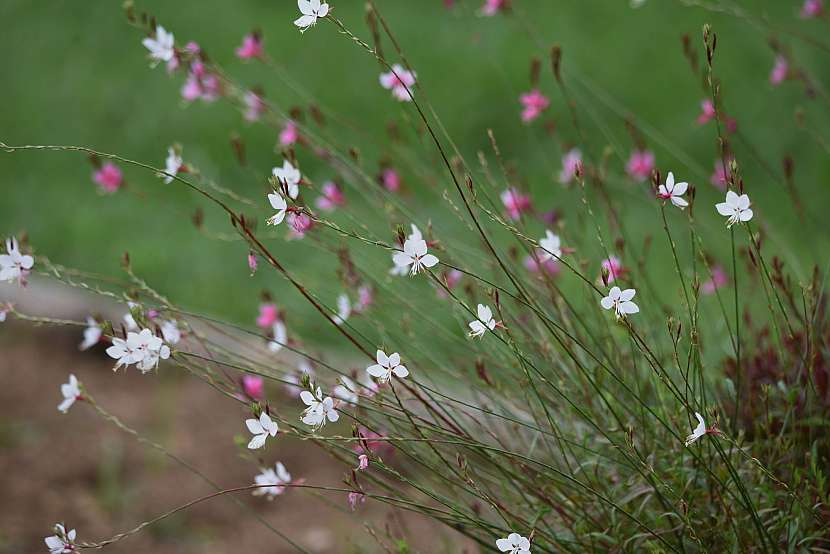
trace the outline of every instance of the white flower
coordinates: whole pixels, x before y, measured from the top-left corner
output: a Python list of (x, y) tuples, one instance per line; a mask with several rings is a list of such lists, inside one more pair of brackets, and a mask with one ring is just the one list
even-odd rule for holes
[(62, 524), (56, 524), (54, 530), (56, 534), (45, 538), (44, 541), (51, 554), (66, 554), (75, 552), (74, 541), (76, 536), (76, 532), (75, 528), (67, 532)]
[(168, 147), (168, 155), (165, 161), (165, 173), (160, 173), (159, 176), (162, 177), (165, 184), (169, 184), (173, 181), (174, 177), (181, 169), (183, 165), (183, 160), (173, 147)]
[(81, 397), (81, 393), (79, 383), (74, 374), (70, 374), (68, 383), (62, 384), (61, 387), (61, 392), (64, 398), (64, 400), (58, 405), (57, 409), (65, 414), (74, 403), (78, 399)]
[(251, 418), (245, 421), (248, 430), (254, 435), (247, 446), (250, 449), (257, 449), (263, 446), (268, 436), (275, 437), (278, 431), (278, 427), (277, 423), (273, 421), (264, 410), (258, 420)]
[(170, 355), (170, 348), (164, 344), (161, 338), (155, 336), (150, 329), (143, 329), (140, 333), (128, 332), (126, 340), (118, 338), (113, 338), (113, 345), (105, 350), (109, 356), (118, 360), (114, 370), (134, 364), (140, 370), (145, 373), (157, 367), (160, 359), (167, 359)]
[(287, 342), (287, 329), (285, 325), (282, 321), (276, 321), (272, 326), (272, 330), (273, 340), (269, 341), (268, 347), (271, 352), (279, 352)]
[(339, 295), (337, 299), (337, 308), (338, 306), (337, 314), (333, 316), (333, 320), (336, 325), (342, 325), (350, 316), (352, 312), (351, 304), (348, 295), (344, 293)]
[(181, 331), (175, 321), (171, 320), (166, 320), (161, 323), (160, 328), (164, 341), (173, 345), (177, 344), (181, 339)]
[(727, 222), (727, 228), (735, 224), (750, 221), (753, 216), (753, 212), (750, 208), (750, 200), (747, 194), (743, 194), (739, 196), (734, 192), (730, 190), (726, 193), (725, 202), (716, 204), (716, 208), (719, 214), (723, 216), (728, 217)]
[(128, 306), (129, 310), (123, 317), (123, 321), (128, 331), (133, 331), (138, 329), (138, 325), (134, 318), (132, 314), (132, 310), (140, 306), (136, 303), (128, 302)]
[(436, 265), (439, 261), (436, 256), (427, 253), (427, 244), (423, 239), (417, 240), (407, 239), (404, 244), (403, 252), (394, 253), (393, 260), (397, 267), (405, 268), (411, 266), (409, 270), (410, 275), (415, 275), (425, 267), (430, 268)]
[(255, 477), (255, 484), (262, 486), (251, 493), (256, 496), (267, 495), (269, 500), (273, 500), (277, 496), (281, 494), (285, 491), (285, 484), (291, 483), (291, 476), (281, 462), (277, 462), (274, 469), (268, 468), (263, 470), (260, 474)]
[(539, 261), (545, 261), (553, 257), (561, 258), (562, 254), (560, 237), (549, 230), (546, 230), (546, 236), (539, 241), (540, 247), (545, 251)]
[(20, 254), (19, 247), (16, 238), (12, 237), (6, 240), (6, 254), (0, 256), (0, 282), (4, 281), (9, 282), (17, 281), (22, 284), (29, 271), (33, 267), (34, 260), (32, 256)]
[(344, 376), (339, 379), (342, 384), (336, 386), (333, 391), (334, 396), (343, 401), (350, 404), (355, 405), (359, 402), (359, 396), (357, 392), (357, 385), (350, 379)]
[(410, 374), (405, 366), (400, 364), (400, 355), (396, 352), (388, 356), (381, 350), (377, 350), (376, 357), (377, 364), (369, 366), (366, 370), (368, 374), (379, 379), (383, 383), (390, 381), (393, 374), (399, 378), (404, 378)]
[(285, 218), (287, 207), (287, 203), (281, 194), (274, 192), (267, 195), (269, 201), (273, 209), (277, 212), (266, 221), (266, 224), (271, 225), (279, 225)]
[(87, 350), (99, 342), (102, 335), (102, 331), (101, 327), (95, 319), (91, 317), (87, 317), (86, 320), (87, 326), (83, 334), (83, 340), (79, 347), (80, 350)]
[(302, 391), (300, 395), (301, 400), (307, 407), (303, 413), (302, 422), (317, 429), (323, 426), (327, 420), (331, 422), (335, 422), (340, 418), (334, 406), (334, 400), (330, 397), (323, 397), (320, 387), (318, 387), (315, 394), (309, 391)]
[(481, 338), (489, 328), (491, 332), (496, 326), (496, 322), (492, 316), (492, 311), (490, 307), (478, 303), (477, 308), (477, 315), (478, 319), (470, 322), (469, 326), (471, 330), (469, 334), (470, 337)]
[(683, 209), (688, 206), (688, 202), (681, 197), (686, 193), (689, 184), (686, 182), (675, 183), (673, 172), (669, 172), (666, 178), (666, 183), (659, 185), (657, 194), (658, 198), (670, 200), (672, 204), (681, 209)]
[[(299, 193), (299, 183), (301, 180), (301, 172), (291, 164), (288, 160), (284, 160), (282, 168), (276, 167), (272, 169), (272, 173), (279, 183), (285, 185), (288, 195), (292, 199), (296, 199)], [(275, 209), (280, 209), (272, 203)]]
[(629, 314), (634, 314), (639, 312), (639, 308), (632, 300), (636, 293), (635, 289), (631, 289), (621, 290), (618, 286), (613, 286), (610, 290), (608, 295), (601, 300), (602, 307), (607, 310), (614, 308), (617, 319), (625, 316)]
[(156, 26), (156, 35), (155, 39), (148, 37), (142, 40), (142, 44), (150, 51), (150, 57), (153, 61), (151, 66), (155, 66), (160, 61), (168, 62), (174, 57), (174, 37), (172, 33), (168, 33), (161, 25)]
[(500, 552), (504, 552), (510, 554), (530, 554), (530, 549), (531, 545), (528, 539), (516, 533), (510, 533), (508, 537), (499, 539), (496, 541), (496, 545)]
[(423, 238), (422, 234), (419, 229), (415, 224), (411, 224), (411, 233), (407, 238), (414, 241), (422, 240)]
[(696, 441), (701, 437), (706, 434), (706, 426), (703, 418), (700, 413), (695, 412), (694, 414), (698, 421), (698, 425), (693, 430), (692, 434), (688, 435), (684, 443), (687, 447)]
[(320, 0), (298, 0), (298, 6), (300, 11), (303, 15), (293, 22), (299, 28), (302, 34), (312, 26), (316, 24), (318, 18), (325, 17), (329, 11), (329, 5), (326, 3), (321, 3)]

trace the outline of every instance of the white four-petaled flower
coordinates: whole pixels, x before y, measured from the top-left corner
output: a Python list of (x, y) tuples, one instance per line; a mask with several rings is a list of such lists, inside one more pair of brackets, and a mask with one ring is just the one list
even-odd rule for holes
[(629, 314), (634, 314), (639, 312), (639, 307), (632, 300), (636, 293), (635, 289), (629, 289), (621, 290), (618, 286), (613, 286), (610, 290), (608, 296), (602, 298), (601, 303), (602, 307), (607, 310), (613, 308), (618, 319)]
[(498, 325), (492, 316), (492, 311), (490, 307), (478, 303), (477, 308), (477, 319), (469, 323), (470, 330), (469, 337), (481, 338), (489, 328), (490, 332)]
[(301, 392), (300, 397), (302, 401), (307, 407), (303, 413), (302, 422), (317, 429), (325, 425), (326, 421), (335, 422), (340, 418), (334, 406), (334, 400), (330, 397), (323, 397), (322, 392), (319, 386), (315, 393), (305, 390)]
[(285, 485), (291, 483), (291, 476), (281, 462), (277, 462), (274, 469), (268, 468), (264, 469), (260, 474), (255, 477), (255, 484), (260, 486), (251, 493), (256, 496), (267, 495), (268, 500), (272, 500), (285, 491)]
[(278, 431), (278, 427), (277, 423), (273, 421), (264, 410), (258, 419), (249, 418), (245, 422), (248, 430), (254, 435), (246, 447), (249, 449), (257, 449), (263, 446), (268, 436), (275, 437)]
[(151, 65), (154, 66), (160, 61), (169, 62), (173, 57), (175, 53), (174, 48), (174, 37), (172, 33), (168, 33), (161, 25), (156, 26), (156, 34), (155, 38), (148, 37), (143, 39), (142, 44), (150, 51), (150, 57), (153, 61)]
[(496, 545), (500, 552), (511, 554), (530, 554), (531, 543), (527, 538), (522, 536), (517, 533), (511, 533), (505, 538), (497, 539)]
[(739, 195), (729, 189), (726, 194), (725, 202), (716, 204), (716, 209), (720, 215), (727, 217), (727, 227), (731, 227), (735, 224), (750, 221), (753, 216), (753, 211), (750, 207), (750, 200), (747, 194)]
[(9, 282), (17, 281), (22, 284), (34, 263), (33, 256), (21, 254), (19, 250), (19, 246), (16, 238), (12, 237), (6, 240), (6, 254), (0, 255), (0, 282), (6, 281)]
[(76, 535), (76, 530), (74, 529), (67, 532), (65, 528), (62, 524), (59, 523), (54, 526), (55, 535), (44, 538), (45, 543), (51, 554), (66, 554), (75, 552), (75, 548), (74, 543)]
[(78, 381), (74, 374), (70, 374), (68, 383), (62, 384), (61, 387), (61, 393), (64, 399), (58, 406), (57, 409), (63, 413), (67, 413), (69, 409), (81, 396), (80, 386)]
[(546, 236), (539, 241), (540, 247), (545, 251), (540, 261), (545, 261), (553, 257), (561, 258), (562, 254), (560, 237), (549, 230), (546, 230)]
[[(285, 186), (288, 196), (292, 199), (296, 199), (299, 193), (299, 184), (301, 180), (301, 172), (291, 164), (289, 160), (284, 160), (282, 167), (274, 167), (272, 170), (272, 174), (277, 181)], [(276, 205), (274, 209), (279, 209)]]
[(301, 13), (301, 17), (294, 21), (295, 25), (300, 28), (301, 34), (316, 24), (318, 18), (325, 17), (329, 11), (329, 5), (318, 0), (298, 0), (298, 7)]
[(399, 353), (394, 353), (388, 356), (381, 350), (377, 350), (376, 357), (377, 364), (367, 367), (367, 373), (373, 377), (377, 378), (380, 382), (384, 383), (390, 381), (393, 375), (399, 378), (404, 378), (409, 375), (408, 369), (400, 363), (401, 359)]
[(688, 435), (684, 443), (687, 447), (696, 441), (701, 437), (706, 434), (706, 427), (704, 419), (699, 413), (695, 412), (695, 416), (699, 424), (693, 429), (692, 434)]
[(396, 266), (400, 268), (409, 268), (410, 275), (415, 275), (425, 267), (430, 268), (436, 265), (439, 261), (437, 257), (427, 252), (427, 244), (425, 240), (421, 239), (415, 240), (411, 239), (407, 239), (404, 244), (402, 252), (394, 253), (393, 260)]
[(673, 172), (669, 172), (666, 178), (666, 183), (659, 185), (657, 196), (662, 199), (668, 199), (672, 204), (681, 209), (683, 209), (688, 206), (688, 202), (681, 197), (686, 193), (688, 186), (688, 182), (683, 182), (675, 183)]
[(170, 349), (161, 338), (155, 336), (150, 329), (143, 329), (140, 333), (128, 332), (126, 339), (114, 338), (113, 343), (106, 351), (108, 355), (118, 361), (114, 370), (134, 364), (140, 370), (145, 373), (157, 367), (160, 359), (167, 359), (170, 355)]

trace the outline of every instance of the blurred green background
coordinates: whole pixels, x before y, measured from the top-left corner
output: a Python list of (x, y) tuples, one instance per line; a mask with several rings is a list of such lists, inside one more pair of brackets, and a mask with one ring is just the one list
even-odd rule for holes
[[(580, 209), (576, 194), (560, 198), (557, 178), (563, 144), (579, 141), (548, 68), (547, 49), (556, 42), (563, 46), (566, 78), (589, 137), (587, 148), (597, 157), (610, 144), (626, 158), (633, 145), (623, 122), (629, 112), (666, 140), (647, 139), (661, 169), (698, 185), (705, 210), (722, 196), (708, 183), (716, 153), (713, 127), (694, 125), (704, 91), (683, 56), (680, 37), (687, 32), (700, 56), (701, 25), (710, 21), (718, 34), (717, 66), (728, 114), (737, 118), (741, 135), (734, 143), (757, 212), (774, 231), (773, 242), (806, 277), (808, 263), (828, 247), (828, 232), (820, 214), (830, 198), (828, 152), (795, 125), (794, 110), (803, 109), (807, 123), (826, 136), (828, 52), (794, 34), (828, 43), (828, 21), (801, 21), (797, 0), (754, 1), (731, 4), (759, 18), (718, 13), (667, 0), (650, 0), (638, 10), (622, 0), (516, 0), (514, 13), (488, 18), (476, 16), (479, 1), (461, 0), (448, 12), (442, 0), (377, 0), (452, 138), (471, 163), (477, 151), (490, 149), (485, 130), (493, 128), (507, 160), (512, 160), (541, 210), (555, 207), (566, 215)], [(141, 32), (128, 25), (119, 2), (91, 0), (86, 2), (6, 0), (0, 4), (3, 92), (0, 108), (0, 140), (10, 144), (80, 144), (162, 167), (168, 145), (179, 142), (186, 158), (217, 183), (259, 200), (269, 168), (280, 163), (274, 129), (244, 122), (238, 109), (223, 102), (183, 105), (179, 93), (184, 77), (149, 68)], [(226, 218), (182, 187), (166, 186), (148, 172), (124, 167), (128, 189), (112, 196), (100, 195), (91, 179), (92, 168), (82, 154), (21, 152), (0, 155), (0, 234), (27, 232), (36, 253), (74, 267), (118, 276), (120, 255), (129, 250), (135, 270), (161, 291), (188, 308), (251, 323), (262, 288), (269, 288), (288, 309), (304, 302), (270, 271), (249, 277), (243, 244), (207, 240), (189, 221), (197, 205), (206, 209), (206, 224), (212, 231), (230, 232)], [(367, 172), (388, 154), (385, 126), (392, 119), (404, 126), (414, 112), (399, 107), (377, 83), (379, 65), (326, 22), (302, 35), (291, 25), (298, 9), (292, 0), (242, 0), (234, 2), (138, 1), (136, 9), (154, 14), (181, 44), (194, 39), (233, 77), (247, 86), (262, 86), (268, 99), (286, 109), (313, 102), (352, 121), (375, 139), (340, 130), (341, 145), (359, 147)], [(643, 188), (620, 179), (610, 182), (635, 243), (659, 231)], [(327, 303), (335, 298), (332, 257), (310, 256), (307, 241), (275, 242), (281, 261), (330, 290)], [(529, 89), (529, 64), (533, 55), (543, 59), (540, 87), (553, 101), (543, 120), (556, 122), (558, 139), (552, 140), (541, 120), (530, 126), (520, 123), (518, 95)], [(775, 55), (766, 42), (776, 36), (815, 80), (821, 94), (810, 100), (798, 81), (772, 87), (767, 80)], [(273, 70), (258, 63), (243, 64), (233, 55), (243, 36), (256, 27), (263, 32), (266, 50), (309, 95), (304, 98), (287, 89)], [(796, 183), (811, 215), (803, 222), (795, 215), (780, 176), (783, 155), (795, 157)], [(369, 40), (362, 1), (334, 1), (335, 14), (358, 35)], [(409, 192), (407, 207), (426, 218), (436, 194), (427, 195), (418, 176), (403, 170)], [(231, 133), (239, 133), (247, 145), (250, 170), (240, 169), (228, 144)], [(303, 171), (318, 183), (334, 175), (311, 157), (303, 155)], [(612, 156), (608, 164), (613, 175), (623, 175), (624, 162)], [(419, 152), (432, 161), (431, 147), (424, 142)], [(706, 214), (722, 238), (719, 217)], [(268, 215), (264, 198), (259, 221)], [(789, 240), (810, 233), (810, 240)]]

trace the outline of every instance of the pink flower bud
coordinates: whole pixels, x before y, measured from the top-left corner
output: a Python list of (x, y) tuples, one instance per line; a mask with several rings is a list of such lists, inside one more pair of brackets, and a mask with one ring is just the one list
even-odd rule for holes
[(242, 384), (243, 392), (252, 400), (262, 400), (264, 397), (264, 381), (262, 377), (253, 375), (247, 375), (247, 374), (242, 377)]
[(123, 176), (122, 172), (118, 166), (110, 162), (105, 162), (99, 169), (94, 172), (93, 177), (95, 183), (98, 184), (102, 191), (109, 193), (115, 192), (120, 188), (123, 183)]

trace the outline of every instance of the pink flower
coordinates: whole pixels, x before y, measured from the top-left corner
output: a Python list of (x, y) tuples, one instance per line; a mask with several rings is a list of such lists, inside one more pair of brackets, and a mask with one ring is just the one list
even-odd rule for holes
[(317, 198), (315, 202), (316, 206), (320, 209), (327, 212), (333, 211), (336, 207), (345, 205), (345, 198), (343, 193), (339, 186), (335, 183), (330, 181), (322, 184), (322, 196)]
[(358, 288), (358, 303), (353, 311), (357, 313), (363, 312), (370, 307), (374, 300), (374, 290), (369, 286), (365, 285)]
[(787, 60), (784, 56), (778, 55), (775, 59), (774, 65), (769, 76), (769, 80), (772, 85), (778, 85), (786, 79), (789, 71), (789, 65)]
[(252, 91), (247, 91), (243, 99), (246, 109), (244, 117), (247, 121), (257, 121), (266, 108), (265, 102), (263, 100), (259, 95)]
[(184, 100), (191, 103), (201, 97), (202, 93), (201, 84), (199, 78), (192, 74), (190, 74), (181, 89), (181, 95)]
[(802, 18), (813, 18), (817, 17), (821, 15), (823, 11), (823, 0), (805, 0), (800, 14)]
[(729, 117), (724, 114), (723, 121), (727, 132), (731, 134), (737, 130), (737, 121), (735, 118)]
[(258, 263), (256, 255), (250, 251), (247, 257), (248, 266), (251, 271), (251, 276), (255, 273), (257, 269)]
[(561, 270), (559, 265), (555, 259), (549, 257), (545, 259), (545, 252), (541, 249), (537, 251), (536, 259), (535, 257), (529, 255), (524, 258), (524, 265), (526, 269), (532, 273), (540, 273), (543, 271), (552, 276), (558, 275)]
[(262, 400), (264, 397), (264, 381), (262, 377), (253, 375), (247, 375), (247, 374), (242, 377), (242, 387), (245, 394), (252, 400)]
[(618, 257), (612, 255), (601, 262), (601, 271), (606, 275), (607, 283), (611, 283), (618, 279), (622, 278), (627, 274), (628, 270), (623, 265), (621, 261)]
[(714, 171), (710, 178), (710, 183), (723, 192), (727, 189), (728, 181), (728, 168), (732, 160), (731, 156), (724, 161), (719, 160), (715, 160)]
[(563, 167), (560, 173), (559, 179), (562, 184), (570, 183), (576, 175), (578, 169), (581, 168), (582, 162), (581, 154), (580, 150), (573, 148), (564, 155), (562, 159), (562, 163)]
[(356, 470), (360, 471), (364, 470), (368, 467), (369, 463), (368, 456), (365, 454), (360, 454), (358, 457), (358, 465), (356, 469)]
[(712, 268), (712, 278), (702, 284), (701, 290), (703, 294), (710, 295), (714, 293), (718, 289), (727, 285), (728, 281), (728, 277), (722, 267), (717, 265)]
[(702, 125), (708, 122), (714, 118), (716, 114), (714, 105), (711, 99), (705, 99), (701, 101), (701, 112), (697, 119), (697, 124)]
[(279, 142), (281, 146), (286, 147), (295, 144), (299, 138), (298, 126), (292, 121), (288, 120), (279, 135)]
[[(220, 79), (215, 75), (208, 72), (202, 61), (196, 60), (191, 63), (189, 73), (185, 83), (180, 91), (183, 99), (190, 102), (200, 99), (207, 102), (215, 101), (221, 94), (222, 87)], [(198, 48), (198, 44), (194, 47)]]
[(492, 16), (496, 15), (500, 11), (504, 11), (507, 7), (507, 0), (486, 0), (481, 8), (481, 14), (485, 16)]
[(529, 211), (531, 208), (531, 203), (529, 197), (520, 193), (514, 186), (504, 191), (501, 195), (501, 199), (507, 211), (509, 217), (514, 220), (520, 219), (522, 212)]
[(401, 183), (401, 179), (398, 173), (395, 169), (391, 168), (387, 168), (382, 171), (381, 178), (382, 185), (390, 192), (396, 192), (399, 190)]
[(201, 51), (200, 45), (194, 41), (190, 41), (185, 45), (184, 50), (193, 55), (198, 55)]
[(236, 54), (240, 59), (247, 60), (261, 57), (263, 53), (263, 47), (261, 37), (256, 33), (252, 33), (245, 36), (243, 39), (242, 45), (236, 49)]
[(545, 96), (537, 89), (533, 89), (533, 90), (520, 96), (520, 101), (524, 108), (521, 114), (521, 118), (523, 122), (528, 123), (534, 120), (544, 111), (549, 107), (550, 103), (549, 99)]
[(305, 234), (313, 227), (313, 221), (306, 213), (295, 213), (291, 212), (287, 217), (288, 224), (291, 228), (291, 237), (299, 239), (304, 238)]
[(259, 308), (259, 315), (256, 320), (256, 325), (261, 328), (270, 330), (274, 323), (279, 320), (279, 312), (277, 306), (271, 303), (267, 303), (265, 304), (261, 304)]
[(348, 503), (352, 511), (356, 511), (358, 504), (365, 502), (365, 494), (361, 492), (349, 492), (348, 495)]
[(116, 165), (110, 162), (106, 162), (98, 169), (94, 172), (93, 177), (94, 181), (104, 192), (111, 193), (115, 192), (120, 188), (123, 183), (123, 175), (121, 169)]
[(389, 72), (381, 74), (379, 80), (382, 87), (392, 91), (393, 96), (400, 101), (411, 101), (410, 92), (414, 93), (412, 88), (416, 81), (416, 73), (408, 70), (399, 64), (394, 64)]
[[(358, 433), (362, 440), (353, 449), (357, 454), (366, 453), (372, 453), (381, 457), (391, 455), (394, 451), (394, 447), (391, 446), (388, 441), (382, 440), (376, 440), (386, 438), (386, 436), (369, 430), (364, 427), (360, 427)], [(364, 449), (364, 443), (366, 447)]]
[(641, 182), (650, 177), (655, 165), (655, 157), (652, 151), (645, 150), (632, 151), (626, 170), (629, 176), (636, 181)]
[[(446, 283), (447, 288), (451, 290), (456, 287), (463, 277), (463, 273), (460, 270), (454, 269), (450, 271), (443, 274), (444, 279)], [(448, 296), (447, 292), (442, 288), (437, 288), (436, 292), (439, 298), (447, 298)]]

